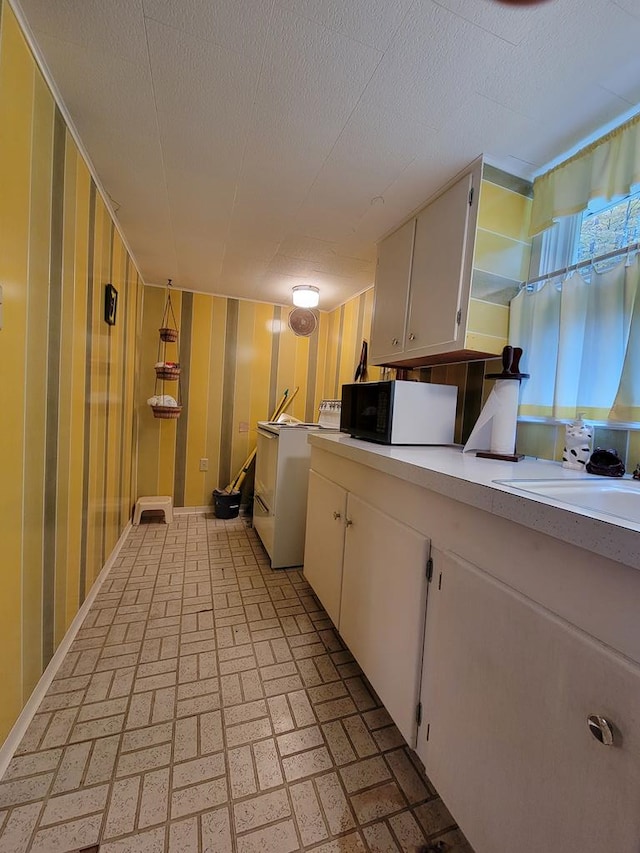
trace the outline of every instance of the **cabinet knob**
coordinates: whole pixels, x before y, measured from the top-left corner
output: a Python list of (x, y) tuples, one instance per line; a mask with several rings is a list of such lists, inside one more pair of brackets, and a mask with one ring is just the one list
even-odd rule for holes
[(348, 527), (352, 526), (353, 522), (351, 519), (347, 518), (345, 520), (345, 526)]
[(605, 746), (610, 746), (614, 744), (614, 729), (611, 723), (606, 718), (594, 714), (587, 717), (587, 722), (589, 730), (593, 737)]
[(416, 339), (416, 335), (414, 333), (410, 333), (409, 335), (409, 339), (410, 341), (414, 341)]
[(399, 339), (394, 337), (392, 340), (392, 344), (393, 346), (397, 346), (399, 343)]
[(341, 513), (335, 511), (334, 510), (333, 515), (334, 520), (337, 520), (341, 518)]

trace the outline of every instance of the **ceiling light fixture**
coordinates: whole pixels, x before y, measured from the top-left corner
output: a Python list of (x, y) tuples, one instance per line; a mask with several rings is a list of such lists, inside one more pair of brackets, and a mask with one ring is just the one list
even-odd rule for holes
[(293, 287), (293, 304), (298, 307), (309, 308), (315, 308), (319, 303), (319, 288), (312, 285), (299, 285)]

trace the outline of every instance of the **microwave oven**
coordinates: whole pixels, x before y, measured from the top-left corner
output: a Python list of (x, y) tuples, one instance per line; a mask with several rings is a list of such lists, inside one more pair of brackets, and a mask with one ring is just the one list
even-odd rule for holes
[(340, 422), (340, 430), (356, 438), (387, 444), (410, 445), (446, 444), (453, 443), (458, 388), (454, 386), (401, 380), (387, 380), (343, 385)]

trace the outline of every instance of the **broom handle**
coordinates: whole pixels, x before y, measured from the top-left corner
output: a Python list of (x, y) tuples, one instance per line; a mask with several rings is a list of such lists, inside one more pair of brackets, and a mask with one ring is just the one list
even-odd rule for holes
[(237, 489), (242, 483), (256, 455), (257, 448), (254, 448), (246, 459), (244, 464), (231, 484), (227, 487), (226, 491), (230, 493)]
[[(227, 487), (225, 491), (230, 492), (234, 491), (242, 483), (257, 452), (257, 448), (254, 448), (251, 452), (240, 470), (232, 482)], [(288, 407), (295, 397), (299, 390), (299, 387), (296, 387), (290, 396), (287, 388), (270, 419), (271, 421), (275, 421), (279, 415), (283, 413)]]
[[(286, 407), (288, 403), (289, 395), (288, 389), (285, 389), (282, 397), (276, 408), (270, 418), (270, 422), (276, 420), (279, 415), (283, 412)], [(292, 400), (298, 389), (296, 388), (291, 398)]]

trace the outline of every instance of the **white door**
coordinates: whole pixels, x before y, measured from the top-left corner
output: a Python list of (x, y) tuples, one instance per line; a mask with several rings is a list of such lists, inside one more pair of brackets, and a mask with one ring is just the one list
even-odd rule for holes
[(435, 353), (462, 346), (464, 341), (457, 318), (461, 303), (464, 276), (468, 266), (468, 254), (473, 252), (473, 238), (469, 247), (470, 192), (473, 184), (473, 174), (466, 175), (434, 201), (421, 211), (417, 218), (411, 281), (409, 310), (406, 331), (405, 353), (409, 354), (416, 350), (431, 348)]
[(339, 625), (343, 566), (344, 537), (347, 496), (346, 490), (310, 469), (307, 510), (306, 533), (304, 555), (304, 575), (336, 627)]
[(408, 743), (414, 747), (417, 727), (416, 718), (423, 645), (427, 582), (425, 574), (430, 541), (409, 527), (389, 517), (350, 493), (348, 499), (341, 611), (339, 628), (341, 635)]
[(375, 302), (372, 328), (370, 356), (372, 360), (391, 359), (403, 351), (415, 227), (415, 219), (412, 219), (381, 242), (378, 247), (378, 258), (375, 288)]
[[(422, 693), (423, 720), (417, 749), (434, 784), (477, 853), (605, 853), (637, 853), (640, 848), (640, 670), (622, 657), (457, 556), (434, 552), (434, 577), (429, 594)], [(586, 722), (590, 714), (610, 719), (615, 728), (614, 745), (606, 746), (594, 739)]]

